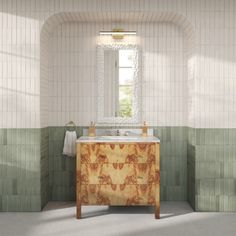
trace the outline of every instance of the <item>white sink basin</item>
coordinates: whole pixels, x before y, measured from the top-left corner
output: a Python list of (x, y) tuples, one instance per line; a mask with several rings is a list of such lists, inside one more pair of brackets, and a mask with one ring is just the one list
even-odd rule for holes
[(77, 140), (77, 142), (84, 143), (92, 143), (96, 142), (103, 143), (118, 143), (130, 143), (135, 142), (133, 143), (152, 142), (159, 142), (161, 141), (157, 138), (153, 136), (144, 137), (140, 136), (97, 136), (93, 137), (83, 136)]
[(100, 139), (113, 140), (137, 140), (141, 138), (138, 136), (99, 136), (96, 138)]

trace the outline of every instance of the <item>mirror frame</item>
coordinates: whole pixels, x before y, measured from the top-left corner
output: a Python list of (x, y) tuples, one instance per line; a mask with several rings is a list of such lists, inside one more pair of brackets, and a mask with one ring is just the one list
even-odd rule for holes
[[(116, 44), (103, 44), (97, 45), (97, 61), (98, 91), (97, 122), (102, 124), (107, 123), (112, 124), (110, 123), (127, 124), (135, 124), (140, 123), (141, 119), (141, 94), (140, 67), (141, 63), (140, 62), (140, 51), (137, 45), (127, 44), (118, 44), (114, 43)], [(135, 50), (135, 54), (134, 75), (134, 94), (132, 110), (133, 112), (133, 116), (131, 117), (108, 117), (104, 116), (104, 98), (105, 100), (104, 92), (105, 94), (104, 87), (104, 51), (107, 50), (118, 50), (120, 49), (131, 49)]]

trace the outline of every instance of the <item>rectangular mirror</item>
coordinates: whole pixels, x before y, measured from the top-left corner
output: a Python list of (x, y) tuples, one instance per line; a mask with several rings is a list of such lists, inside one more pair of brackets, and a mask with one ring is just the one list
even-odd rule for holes
[(140, 120), (140, 113), (139, 109), (140, 103), (140, 92), (139, 69), (139, 55), (137, 46), (133, 45), (119, 45), (99, 45), (97, 49), (98, 58), (97, 56), (98, 88), (98, 122), (103, 123), (138, 123)]

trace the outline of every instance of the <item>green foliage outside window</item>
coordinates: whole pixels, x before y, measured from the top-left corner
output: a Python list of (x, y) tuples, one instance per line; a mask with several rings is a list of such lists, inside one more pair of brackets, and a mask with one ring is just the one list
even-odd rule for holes
[(122, 117), (132, 117), (132, 95), (133, 91), (132, 90), (132, 86), (128, 85), (124, 86), (120, 86), (120, 90), (119, 109), (119, 116)]

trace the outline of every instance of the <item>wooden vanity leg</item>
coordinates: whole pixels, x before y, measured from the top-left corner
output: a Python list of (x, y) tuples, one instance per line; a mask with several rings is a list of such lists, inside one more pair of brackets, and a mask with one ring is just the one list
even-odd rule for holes
[(81, 219), (81, 164), (80, 159), (81, 161), (80, 152), (80, 145), (78, 142), (77, 147), (76, 164), (76, 217), (77, 219)]
[(157, 203), (155, 206), (155, 219), (160, 219), (160, 203)]
[(81, 219), (81, 205), (77, 203), (77, 210), (76, 215), (77, 219)]
[(78, 183), (77, 184), (77, 189), (76, 193), (77, 191), (76, 196), (76, 217), (77, 219), (81, 219), (81, 206), (80, 191), (80, 187)]
[(77, 189), (76, 204), (76, 217), (77, 219), (81, 219), (81, 206), (80, 191), (80, 187), (78, 183), (77, 185)]
[(155, 184), (156, 189), (155, 204), (155, 219), (160, 219), (160, 144), (158, 143), (156, 143), (156, 167), (155, 165), (156, 169), (156, 186)]
[(159, 182), (156, 189), (156, 195), (155, 210), (155, 219), (160, 219), (160, 195), (159, 186)]

